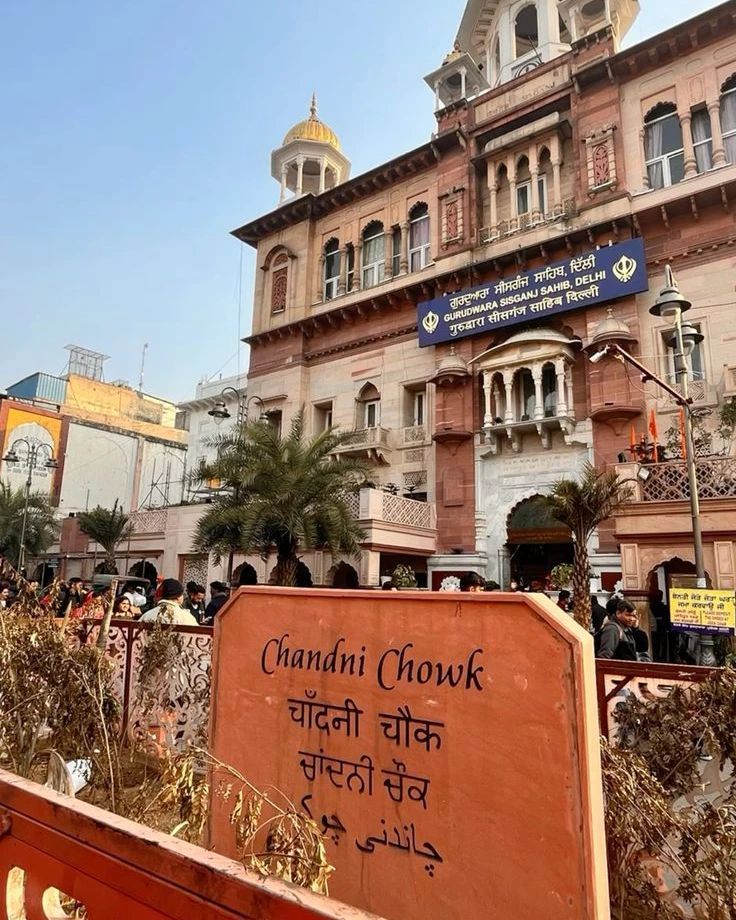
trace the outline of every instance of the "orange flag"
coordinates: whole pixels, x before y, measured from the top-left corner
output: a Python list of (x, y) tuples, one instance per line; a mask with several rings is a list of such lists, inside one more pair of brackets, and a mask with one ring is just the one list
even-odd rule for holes
[(657, 423), (654, 411), (652, 408), (650, 411), (648, 428), (655, 446), (659, 443)]
[(685, 416), (684, 408), (681, 407), (679, 411), (679, 429), (682, 458), (687, 459), (686, 437), (685, 432), (686, 419)]
[(632, 453), (635, 451), (637, 443), (636, 433), (633, 424), (630, 427), (630, 449)]

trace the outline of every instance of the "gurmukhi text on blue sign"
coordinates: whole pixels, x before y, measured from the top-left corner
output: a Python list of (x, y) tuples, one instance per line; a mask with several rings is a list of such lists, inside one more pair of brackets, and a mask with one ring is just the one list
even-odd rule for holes
[(504, 327), (545, 318), (549, 316), (594, 305), (646, 290), (648, 286), (643, 240), (639, 238), (601, 248), (535, 269), (418, 304), (419, 346), (427, 346), (488, 332)]

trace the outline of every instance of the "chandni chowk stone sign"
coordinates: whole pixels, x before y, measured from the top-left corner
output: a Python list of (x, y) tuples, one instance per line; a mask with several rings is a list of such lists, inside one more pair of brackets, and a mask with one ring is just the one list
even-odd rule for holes
[[(276, 787), (314, 818), (325, 834), (329, 859), (336, 869), (329, 884), (331, 896), (393, 920), (605, 920), (608, 908), (592, 639), (545, 597), (519, 594), (465, 594), (252, 588), (239, 592), (224, 611), (216, 627), (210, 746), (216, 757), (237, 767), (257, 788)], [(233, 836), (224, 804), (215, 797), (210, 829), (211, 845), (232, 856)]]

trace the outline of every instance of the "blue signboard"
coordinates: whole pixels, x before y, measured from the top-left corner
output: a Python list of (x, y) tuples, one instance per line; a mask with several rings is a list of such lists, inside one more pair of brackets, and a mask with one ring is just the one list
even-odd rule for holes
[(646, 290), (648, 286), (643, 240), (638, 238), (598, 249), (506, 278), (494, 281), (417, 304), (419, 345), (424, 347), (535, 320), (573, 310), (580, 309)]

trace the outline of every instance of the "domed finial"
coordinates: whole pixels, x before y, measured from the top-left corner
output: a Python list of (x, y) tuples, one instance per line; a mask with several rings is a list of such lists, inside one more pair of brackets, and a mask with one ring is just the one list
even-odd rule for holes
[(313, 92), (312, 97), (310, 108), (310, 118), (317, 118), (317, 107), (316, 94), (317, 93)]

